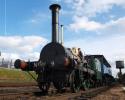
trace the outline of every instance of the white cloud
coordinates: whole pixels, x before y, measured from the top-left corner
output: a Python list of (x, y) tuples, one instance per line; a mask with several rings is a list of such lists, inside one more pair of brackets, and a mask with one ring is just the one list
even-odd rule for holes
[[(119, 6), (119, 8), (121, 8), (125, 9), (125, 0), (63, 0), (62, 2), (66, 3), (71, 9), (70, 13), (71, 12), (73, 11), (75, 13), (72, 13), (72, 22), (73, 23), (69, 24), (69, 29), (70, 29), (77, 32), (81, 30), (91, 31), (95, 31), (93, 32), (98, 34), (111, 33), (121, 33), (125, 32), (125, 27), (124, 23), (125, 21), (125, 17), (114, 19), (116, 20), (110, 20), (106, 22), (103, 24), (100, 22), (95, 21), (91, 18), (96, 17), (97, 14), (103, 14), (105, 12), (110, 12), (110, 11), (113, 7), (114, 6)], [(110, 19), (111, 17), (111, 15), (110, 14), (109, 17)], [(113, 18), (115, 15), (112, 16)]]
[(74, 23), (70, 24), (69, 26), (71, 30), (75, 30), (76, 32), (82, 29), (89, 31), (93, 31), (99, 29), (103, 26), (102, 24), (94, 21), (89, 21), (87, 17), (81, 17), (75, 16), (74, 19)]
[(2, 52), (1, 54), (0, 61), (1, 63), (1, 59), (4, 58), (6, 60), (12, 60), (10, 59), (16, 60), (14, 59), (20, 58), (20, 55), (16, 53), (6, 53)]
[(67, 4), (69, 4), (67, 5), (73, 9), (75, 14), (77, 15), (81, 15), (84, 16), (82, 15), (90, 17), (94, 16), (98, 13), (108, 12), (114, 5), (120, 6), (124, 8), (125, 6), (125, 0), (62, 0)]
[(124, 34), (125, 32), (125, 23), (124, 25), (125, 21), (125, 17), (117, 19), (118, 20), (112, 20), (104, 24), (101, 24), (101, 23), (89, 20), (87, 19), (89, 18), (83, 17), (75, 17), (74, 19), (74, 23), (70, 24), (69, 27), (70, 29), (77, 32), (78, 31), (82, 30), (91, 31), (95, 31), (94, 34), (96, 33), (99, 34), (109, 34), (107, 35), (112, 34)]
[(97, 31), (103, 34), (110, 34), (108, 33), (113, 34), (124, 34), (125, 32), (125, 23), (124, 25), (125, 21), (125, 17), (121, 18), (120, 18), (116, 20), (112, 20), (109, 22), (104, 24), (103, 27), (102, 27)]
[(30, 60), (31, 61), (38, 61), (40, 54), (40, 52), (37, 52), (33, 51), (35, 52), (25, 53), (16, 53), (2, 52), (2, 53), (0, 57), (0, 63), (4, 57), (5, 62), (6, 61), (10, 61), (11, 60), (15, 61), (17, 59), (25, 60), (26, 61)]
[(40, 45), (42, 46), (48, 41), (46, 39), (38, 36), (23, 36), (25, 37), (21, 36), (23, 37), (19, 36), (0, 36), (0, 44), (1, 42), (0, 47), (1, 49), (7, 51), (11, 51), (12, 50), (14, 52), (32, 52), (34, 48), (35, 48)]
[(25, 60), (29, 59), (33, 60), (34, 58), (34, 60), (38, 59), (39, 53), (40, 53), (40, 49), (47, 43), (47, 40), (45, 38), (38, 36), (0, 36), (0, 50), (2, 53), (1, 59), (3, 56), (6, 59), (18, 59), (16, 58), (27, 59)]

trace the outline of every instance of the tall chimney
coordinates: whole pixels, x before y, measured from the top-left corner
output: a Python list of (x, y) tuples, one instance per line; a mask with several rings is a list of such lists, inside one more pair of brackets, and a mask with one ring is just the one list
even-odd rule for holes
[(61, 25), (61, 42), (62, 46), (64, 42), (63, 33), (63, 25)]
[(59, 34), (59, 11), (61, 8), (61, 6), (57, 4), (54, 4), (50, 6), (50, 10), (52, 11), (52, 42), (59, 42), (58, 36)]

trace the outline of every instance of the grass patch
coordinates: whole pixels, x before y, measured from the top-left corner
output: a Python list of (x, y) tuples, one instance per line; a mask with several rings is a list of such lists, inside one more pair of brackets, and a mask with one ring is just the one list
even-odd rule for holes
[[(12, 69), (0, 68), (0, 82), (35, 82), (35, 80), (25, 71), (24, 71), (17, 69)], [(37, 74), (36, 76), (35, 72), (30, 72), (35, 78), (37, 78)]]

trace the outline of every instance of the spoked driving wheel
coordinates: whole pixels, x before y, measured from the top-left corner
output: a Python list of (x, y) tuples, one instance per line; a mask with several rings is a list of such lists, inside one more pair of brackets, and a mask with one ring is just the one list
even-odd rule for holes
[(83, 84), (84, 90), (88, 90), (91, 86), (91, 84), (89, 80), (84, 80)]
[(41, 89), (43, 93), (48, 93), (49, 87), (50, 87), (50, 83), (48, 82), (42, 82), (38, 84), (39, 88)]
[(80, 82), (81, 84), (80, 80), (79, 75), (79, 72), (75, 70), (71, 73), (71, 75), (70, 79), (71, 77), (70, 81), (71, 79), (70, 85), (71, 91), (74, 92), (74, 93), (79, 91), (81, 86)]
[(64, 86), (64, 82), (53, 82), (54, 87), (60, 92), (63, 90)]

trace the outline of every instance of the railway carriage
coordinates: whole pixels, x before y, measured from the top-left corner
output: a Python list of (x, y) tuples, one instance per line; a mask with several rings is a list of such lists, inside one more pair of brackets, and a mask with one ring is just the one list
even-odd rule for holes
[(110, 80), (109, 82), (110, 79), (108, 79), (112, 77), (113, 78), (112, 76), (111, 67), (110, 65), (103, 55), (86, 55), (85, 57), (88, 62), (89, 66), (91, 66), (91, 67), (95, 72), (95, 74), (94, 79), (97, 86), (109, 84), (111, 84)]

